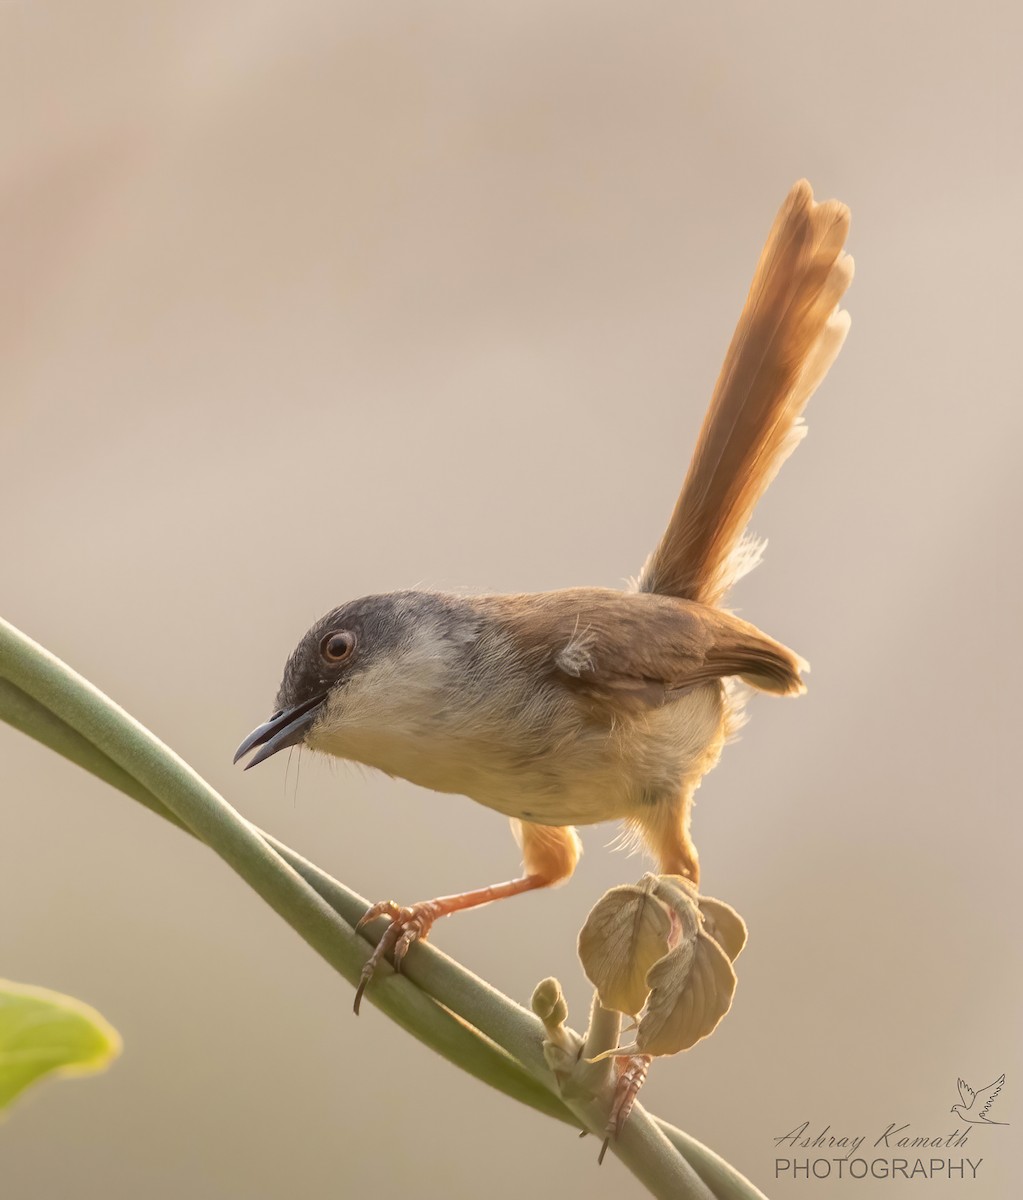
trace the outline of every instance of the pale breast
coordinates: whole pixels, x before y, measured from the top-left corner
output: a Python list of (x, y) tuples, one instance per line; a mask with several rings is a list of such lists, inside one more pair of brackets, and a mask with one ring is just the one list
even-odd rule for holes
[(485, 737), (436, 722), (431, 729), (380, 731), (351, 730), (343, 745), (333, 751), (435, 791), (462, 794), (510, 817), (547, 825), (584, 825), (628, 817), (638, 808), (678, 796), (685, 782), (709, 770), (720, 752), (723, 728), (723, 701), (719, 685), (701, 687), (639, 717), (632, 717), (607, 730), (563, 716), (545, 729), (543, 737), (524, 738), (509, 722), (502, 730), (491, 725)]

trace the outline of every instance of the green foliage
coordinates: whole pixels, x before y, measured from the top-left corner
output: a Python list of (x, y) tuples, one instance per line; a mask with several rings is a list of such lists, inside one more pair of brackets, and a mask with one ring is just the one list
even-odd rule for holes
[(120, 1054), (121, 1038), (98, 1012), (77, 999), (43, 988), (20, 984), (0, 979), (0, 1109), (4, 1109), (29, 1086), (50, 1075), (60, 1076), (81, 1075), (103, 1071)]

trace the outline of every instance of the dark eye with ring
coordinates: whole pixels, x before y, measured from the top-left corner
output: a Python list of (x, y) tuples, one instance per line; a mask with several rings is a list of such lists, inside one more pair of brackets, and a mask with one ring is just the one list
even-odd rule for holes
[(348, 631), (337, 631), (329, 634), (322, 640), (320, 647), (321, 656), (329, 663), (338, 664), (348, 660), (354, 651), (356, 640), (354, 634)]

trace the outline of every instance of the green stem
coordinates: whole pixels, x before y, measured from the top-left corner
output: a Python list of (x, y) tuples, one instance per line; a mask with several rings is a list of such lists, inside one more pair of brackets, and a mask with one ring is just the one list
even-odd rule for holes
[[(406, 960), (401, 977), (389, 972), (366, 993), (371, 1000), (379, 997), (381, 987), (404, 986), (409, 980), (453, 1012), (476, 1011), (481, 1031), (515, 1058), (546, 1074), (542, 1051), (543, 1029), (534, 1016), (434, 947), (426, 944), (415, 947)], [(193, 832), (151, 792), (73, 728), (12, 683), (0, 677), (0, 718), (108, 783), (188, 833)], [(268, 833), (251, 826), (353, 929), (369, 906), (368, 901)], [(371, 928), (360, 933), (367, 947), (357, 964), (357, 970), (380, 933)], [(563, 1105), (551, 1114), (575, 1123)], [(475, 1001), (482, 992), (488, 1003), (481, 1008)], [(542, 1110), (552, 1112), (547, 1096)]]
[[(219, 853), (331, 965), (351, 983), (358, 979), (370, 945), (252, 828), (168, 749), (82, 679), (75, 688), (61, 680), (63, 663), (42, 661), (38, 678), (16, 661), (10, 627), (0, 621), (0, 672), (8, 678), (0, 687), (0, 711), (13, 725), (52, 739), (76, 761), (83, 757), (79, 736), (92, 750), (90, 766), (154, 811), (163, 810)], [(373, 1002), (406, 1030), (478, 1078), (558, 1119), (577, 1124), (551, 1090), (521, 1067), (510, 1055), (450, 1012), (407, 979), (389, 972), (374, 989)], [(123, 722), (127, 749), (122, 749), (123, 762), (107, 750), (115, 745), (118, 722)], [(76, 699), (86, 711), (85, 729), (67, 728), (74, 725)], [(33, 729), (32, 699), (49, 710)], [(20, 685), (27, 681), (44, 694), (33, 698)], [(109, 768), (93, 757), (106, 758)], [(46, 653), (28, 642), (39, 655)]]
[(716, 1200), (768, 1200), (755, 1185), (724, 1159), (708, 1147), (687, 1133), (660, 1119), (655, 1118), (660, 1129), (678, 1151), (689, 1163), (710, 1189)]

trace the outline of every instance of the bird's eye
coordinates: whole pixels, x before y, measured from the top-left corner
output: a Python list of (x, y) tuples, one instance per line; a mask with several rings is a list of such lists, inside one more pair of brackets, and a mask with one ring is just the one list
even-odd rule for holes
[(321, 643), (320, 650), (322, 657), (331, 664), (337, 664), (345, 661), (351, 656), (355, 648), (355, 635), (348, 631), (339, 631), (328, 634)]

